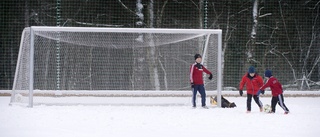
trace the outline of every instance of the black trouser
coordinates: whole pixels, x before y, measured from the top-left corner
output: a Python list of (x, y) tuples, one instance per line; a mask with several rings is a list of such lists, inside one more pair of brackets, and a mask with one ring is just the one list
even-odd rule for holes
[(273, 112), (277, 111), (276, 110), (276, 104), (278, 103), (281, 108), (286, 112), (289, 112), (289, 110), (284, 103), (284, 99), (283, 94), (279, 94), (278, 96), (273, 96), (271, 100), (272, 113)]
[(247, 94), (247, 111), (251, 111), (251, 106), (252, 98), (253, 96), (254, 100), (259, 107), (260, 108), (264, 105), (262, 103), (259, 99), (259, 96), (250, 94)]

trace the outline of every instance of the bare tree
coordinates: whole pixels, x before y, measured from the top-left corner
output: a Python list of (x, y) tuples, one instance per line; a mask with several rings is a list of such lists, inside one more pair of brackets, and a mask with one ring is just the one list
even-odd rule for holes
[(254, 55), (256, 43), (256, 39), (258, 23), (258, 6), (259, 0), (254, 0), (253, 5), (252, 13), (253, 19), (253, 23), (251, 32), (250, 37), (250, 39), (247, 44), (247, 50), (246, 55), (247, 53), (247, 58), (248, 62), (259, 63), (255, 58)]
[[(266, 55), (272, 54), (280, 58), (284, 59), (288, 66), (289, 67), (285, 68), (291, 70), (292, 76), (291, 82), (301, 90), (306, 89), (311, 89), (311, 85), (320, 85), (319, 82), (312, 80), (314, 72), (318, 71), (317, 68), (319, 69), (320, 60), (319, 47), (317, 42), (319, 41), (319, 33), (318, 33), (320, 29), (319, 24), (319, 2), (309, 8), (309, 13), (313, 13), (310, 17), (302, 18), (298, 15), (292, 18), (288, 18), (284, 15), (288, 13), (288, 12), (293, 15), (296, 15), (296, 12), (302, 9), (307, 8), (302, 5), (295, 5), (298, 6), (290, 10), (283, 10), (284, 5), (289, 5), (289, 3), (285, 3), (280, 0), (278, 3), (279, 7), (279, 11), (281, 22), (273, 29), (273, 33), (279, 31), (280, 24), (282, 25), (282, 29), (285, 37), (284, 41), (286, 42), (288, 48), (284, 49), (279, 49), (278, 44), (269, 43), (259, 43), (270, 46), (270, 49), (267, 50)], [(294, 26), (294, 30), (287, 24), (291, 22), (290, 26)], [(273, 37), (271, 34), (270, 39)], [(293, 31), (294, 33), (290, 32), (288, 31)], [(308, 11), (307, 9), (303, 11)]]
[[(145, 61), (146, 61), (146, 57), (142, 56), (144, 52), (142, 51), (144, 50), (136, 48), (138, 49), (133, 48), (134, 68), (133, 73), (131, 77), (131, 81), (133, 89), (143, 89), (143, 84), (144, 84), (143, 80), (145, 79), (144, 75), (145, 69), (145, 67), (142, 67)], [(141, 0), (137, 0), (136, 3), (136, 12), (135, 12), (137, 19), (136, 23), (137, 27), (143, 28), (144, 24), (144, 19), (143, 8), (144, 8)], [(139, 35), (136, 39), (137, 42), (144, 42), (144, 36), (143, 34), (139, 34)], [(141, 87), (138, 87), (138, 85), (141, 85)]]
[[(302, 40), (300, 40), (299, 47), (306, 47), (301, 49), (300, 51), (304, 51), (303, 56), (301, 56), (301, 60), (303, 60), (303, 64), (301, 70), (302, 78), (296, 80), (300, 88), (300, 89), (304, 89), (306, 86), (309, 90), (310, 88), (310, 83), (320, 85), (320, 84), (311, 80), (311, 77), (316, 68), (320, 62), (320, 54), (316, 52), (315, 56), (313, 52), (314, 51), (318, 50), (315, 48), (318, 44), (316, 42), (320, 34), (317, 32), (320, 30), (319, 23), (319, 14), (320, 8), (319, 4), (320, 2), (318, 2), (314, 7), (314, 8), (309, 9), (313, 11), (312, 22), (310, 31), (310, 35), (304, 34), (304, 30), (303, 30), (297, 26), (299, 26), (297, 19), (295, 19), (296, 29), (297, 30), (299, 39), (303, 39), (304, 35), (310, 36), (308, 37), (309, 41), (306, 43), (302, 42)], [(301, 81), (301, 84), (299, 84), (299, 81)]]
[[(157, 27), (161, 28), (162, 22), (162, 18), (164, 15), (165, 8), (168, 2), (168, 0), (166, 0), (162, 3), (164, 4), (160, 7), (162, 8), (158, 8), (156, 16), (157, 16), (156, 21), (156, 23)], [(160, 58), (161, 58), (161, 53), (159, 53), (159, 57), (158, 59), (159, 65), (161, 69), (163, 72), (163, 73), (164, 89), (167, 90), (168, 88), (167, 74), (164, 64), (166, 64), (162, 62)]]
[[(154, 42), (154, 38), (152, 34), (148, 34), (148, 38), (150, 47), (148, 54), (150, 60), (149, 64), (149, 68), (150, 82), (152, 86), (155, 90), (160, 90), (160, 83), (158, 71), (158, 60), (157, 49)], [(153, 0), (150, 0), (148, 6), (149, 24), (149, 28), (154, 28), (154, 4)]]

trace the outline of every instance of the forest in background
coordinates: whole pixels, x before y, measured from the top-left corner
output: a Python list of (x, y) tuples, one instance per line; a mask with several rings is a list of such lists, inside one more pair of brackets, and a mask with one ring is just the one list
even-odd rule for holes
[(247, 70), (250, 65), (255, 66), (259, 74), (263, 75), (264, 69), (269, 69), (273, 70), (274, 74), (287, 88), (303, 90), (319, 89), (320, 81), (320, 23), (319, 19), (320, 1), (314, 0), (293, 1), (289, 0), (274, 0), (270, 1), (260, 0), (227, 0), (223, 1), (215, 0), (189, 0), (185, 1), (181, 0), (107, 0), (70, 0), (66, 1), (58, 0), (2, 0), (0, 7), (1, 51), (0, 58), (0, 89), (9, 90), (12, 88), (22, 30), (26, 27), (33, 26), (90, 27), (110, 27), (133, 28), (173, 28), (196, 29), (222, 29), (223, 33), (223, 71), (223, 87), (237, 87), (241, 78)]

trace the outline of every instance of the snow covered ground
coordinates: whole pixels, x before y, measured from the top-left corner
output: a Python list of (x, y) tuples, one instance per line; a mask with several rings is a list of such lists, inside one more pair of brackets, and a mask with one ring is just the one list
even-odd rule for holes
[[(151, 98), (123, 97), (84, 97), (86, 98), (73, 97), (63, 98), (71, 102), (77, 100), (86, 100), (88, 103), (80, 104), (75, 103), (51, 105), (36, 105), (32, 108), (25, 107), (20, 105), (9, 106), (10, 96), (0, 97), (0, 137), (129, 137), (192, 137), (196, 136), (215, 137), (315, 137), (320, 137), (320, 97), (285, 97), (285, 103), (290, 110), (289, 115), (283, 115), (284, 111), (278, 106), (275, 114), (270, 114), (259, 112), (257, 105), (252, 101), (252, 112), (247, 114), (246, 111), (246, 97), (226, 97), (228, 100), (237, 104), (237, 108), (219, 108), (209, 104), (209, 98), (207, 98), (207, 103), (210, 109), (203, 109), (199, 107), (195, 109), (191, 109), (190, 97), (155, 97)], [(261, 97), (263, 104), (270, 104), (270, 97)], [(139, 100), (143, 102), (138, 103), (131, 103)]]

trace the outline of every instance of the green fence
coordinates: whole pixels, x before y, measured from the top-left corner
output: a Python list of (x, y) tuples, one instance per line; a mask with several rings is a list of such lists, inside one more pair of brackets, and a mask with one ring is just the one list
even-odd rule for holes
[(252, 65), (256, 67), (258, 73), (262, 76), (265, 69), (271, 69), (273, 73), (287, 89), (298, 90), (320, 90), (320, 2), (307, 0), (301, 1), (296, 1), (274, 0), (269, 1), (249, 0), (227, 0), (223, 1), (219, 0), (192, 0), (188, 1), (180, 0), (24, 0), (2, 0), (0, 3), (0, 27), (1, 31), (0, 40), (1, 44), (0, 57), (0, 89), (7, 90), (11, 90), (14, 76), (22, 30), (26, 27), (35, 26), (110, 27), (133, 28), (154, 28), (223, 29), (223, 50), (224, 60), (223, 87), (229, 87), (238, 88), (239, 82), (241, 78), (247, 71), (248, 67)]

